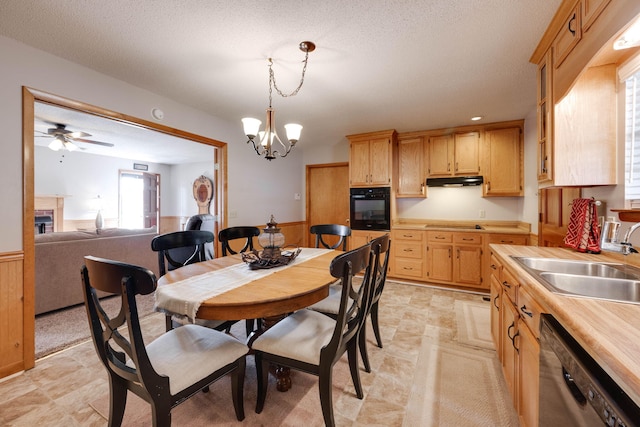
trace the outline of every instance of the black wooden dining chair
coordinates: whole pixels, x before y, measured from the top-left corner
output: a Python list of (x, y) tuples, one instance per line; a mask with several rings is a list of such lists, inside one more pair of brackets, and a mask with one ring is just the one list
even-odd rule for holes
[[(151, 249), (158, 253), (159, 275), (163, 276), (169, 271), (191, 264), (207, 260), (206, 251), (206, 244), (214, 242), (214, 234), (208, 231), (196, 230), (183, 231), (168, 233), (156, 236), (151, 240)], [(195, 322), (202, 326), (206, 326), (218, 330), (224, 330), (228, 331), (235, 321), (214, 321), (197, 319)], [(167, 331), (186, 323), (186, 319), (178, 319), (168, 313), (165, 318)]]
[[(231, 227), (220, 230), (218, 234), (218, 238), (221, 244), (222, 250), (222, 256), (226, 256), (229, 254), (235, 254), (253, 250), (254, 248), (253, 237), (259, 236), (260, 232), (259, 228), (251, 226), (239, 226), (235, 227)], [(229, 242), (233, 240), (239, 240), (244, 238), (244, 246), (239, 250), (235, 250), (230, 247)]]
[[(378, 314), (379, 316), (379, 301), (386, 282), (391, 241), (388, 233), (384, 235), (374, 239), (369, 243), (372, 248), (379, 247), (380, 256), (378, 257), (377, 270), (369, 307), (367, 315), (370, 315), (372, 326), (378, 347), (383, 348), (379, 327)], [(330, 286), (329, 291), (329, 296), (308, 308), (322, 313), (330, 317), (335, 319), (339, 312), (341, 288), (340, 283)], [(363, 327), (359, 337), (359, 348), (365, 371), (371, 373), (371, 369), (366, 344), (366, 327)]]
[[(236, 416), (239, 421), (244, 420), (243, 389), (245, 369), (245, 357), (249, 349), (245, 344), (224, 333), (196, 325), (187, 325), (169, 331), (145, 345), (137, 311), (136, 296), (153, 294), (157, 285), (155, 275), (148, 269), (141, 267), (87, 255), (81, 271), (85, 304), (95, 349), (108, 374), (110, 393), (108, 426), (120, 426), (123, 420), (128, 392), (132, 392), (149, 403), (152, 409), (152, 426), (171, 426), (171, 409), (227, 374), (231, 374), (232, 398)], [(98, 291), (120, 296), (120, 308), (112, 318), (105, 310), (98, 297)], [(124, 327), (129, 334), (121, 333)]]
[[(310, 227), (310, 233), (315, 235), (315, 247), (319, 249), (320, 245), (328, 249), (335, 249), (341, 246), (341, 250), (345, 251), (347, 248), (347, 239), (351, 234), (351, 229), (347, 226), (339, 224), (322, 224), (318, 225), (314, 225)], [(333, 244), (326, 242), (325, 239), (329, 236), (337, 236), (337, 241)]]
[[(358, 335), (364, 323), (376, 269), (371, 269), (370, 264), (377, 262), (378, 254), (373, 251), (368, 244), (349, 252), (338, 255), (331, 263), (330, 270), (332, 276), (341, 280), (342, 290), (338, 315), (333, 319), (321, 313), (310, 310), (300, 310), (288, 316), (268, 329), (253, 342), (252, 348), (254, 352), (257, 372), (258, 394), (255, 412), (260, 413), (263, 409), (267, 392), (269, 367), (271, 363), (296, 369), (319, 376), (319, 394), (325, 425), (335, 426), (332, 402), (332, 375), (333, 365), (347, 352), (350, 370), (357, 397), (362, 400), (363, 395), (358, 366)], [(359, 292), (352, 287), (353, 274), (364, 272), (364, 279)]]
[[(221, 243), (222, 252), (222, 256), (226, 256), (229, 254), (236, 254), (254, 250), (253, 238), (260, 235), (260, 229), (252, 226), (239, 226), (235, 227), (231, 227), (220, 230), (218, 234), (218, 238)], [(254, 330), (261, 328), (261, 319), (246, 319), (246, 333), (248, 337)], [(234, 250), (229, 243), (231, 241), (245, 239), (242, 248), (238, 250)]]

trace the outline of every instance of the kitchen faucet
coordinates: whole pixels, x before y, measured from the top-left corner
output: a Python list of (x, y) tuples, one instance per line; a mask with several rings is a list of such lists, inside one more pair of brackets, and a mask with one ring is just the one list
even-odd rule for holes
[(640, 226), (640, 222), (633, 225), (627, 230), (621, 243), (622, 248), (622, 252), (625, 256), (631, 253), (638, 253), (638, 251), (633, 247), (629, 241), (631, 236)]

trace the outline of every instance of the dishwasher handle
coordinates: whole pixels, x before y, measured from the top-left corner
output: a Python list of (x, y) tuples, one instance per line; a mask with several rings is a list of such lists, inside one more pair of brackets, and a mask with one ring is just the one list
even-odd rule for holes
[(576, 402), (581, 406), (585, 406), (587, 402), (586, 398), (579, 389), (574, 380), (572, 376), (568, 373), (564, 367), (562, 367), (562, 373), (564, 381), (571, 394)]

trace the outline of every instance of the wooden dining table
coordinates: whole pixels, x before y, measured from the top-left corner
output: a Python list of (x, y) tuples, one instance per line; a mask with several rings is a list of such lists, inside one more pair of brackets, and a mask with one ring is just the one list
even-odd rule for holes
[[(195, 280), (199, 284), (198, 295), (205, 295), (195, 311), (195, 318), (211, 320), (228, 320), (263, 319), (264, 328), (270, 327), (289, 313), (309, 306), (327, 297), (329, 293), (329, 285), (337, 280), (330, 274), (329, 267), (332, 261), (341, 251), (311, 248), (302, 248), (300, 255), (288, 265), (265, 270), (252, 270), (242, 259), (241, 254), (232, 255), (192, 264), (171, 271), (158, 279), (158, 287), (156, 291), (156, 310), (189, 317), (193, 316), (193, 307), (190, 315), (188, 307), (194, 300), (189, 284)], [(291, 385), (288, 368), (276, 367), (277, 387), (279, 391), (287, 391)], [(249, 336), (249, 346), (252, 340)]]

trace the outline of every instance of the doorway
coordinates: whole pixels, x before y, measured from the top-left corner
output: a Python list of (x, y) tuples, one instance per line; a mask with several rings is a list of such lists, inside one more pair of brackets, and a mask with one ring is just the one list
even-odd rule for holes
[[(316, 224), (340, 224), (349, 226), (349, 170), (348, 163), (341, 163), (306, 165), (306, 221), (308, 226)], [(307, 232), (307, 246), (313, 246), (316, 238)], [(334, 244), (335, 242), (328, 238), (328, 243)]]
[(226, 143), (202, 136), (172, 128), (156, 123), (108, 110), (88, 104), (68, 99), (29, 88), (23, 87), (23, 238), (24, 260), (22, 312), (23, 316), (22, 331), (24, 346), (23, 356), (25, 369), (31, 369), (35, 364), (35, 270), (34, 215), (34, 181), (35, 123), (35, 102), (43, 103), (95, 116), (127, 125), (154, 131), (186, 140), (215, 147), (215, 155), (211, 162), (216, 164), (214, 181), (217, 195), (213, 208), (218, 214), (218, 223), (220, 227), (226, 227), (227, 150)]

